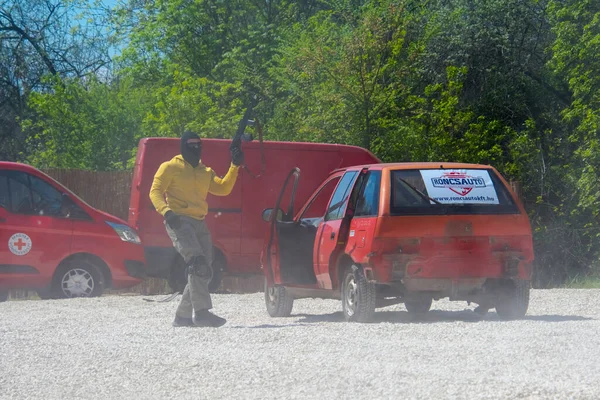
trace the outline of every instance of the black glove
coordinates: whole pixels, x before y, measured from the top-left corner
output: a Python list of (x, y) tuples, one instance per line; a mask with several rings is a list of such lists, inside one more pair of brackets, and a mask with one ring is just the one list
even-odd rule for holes
[(237, 166), (243, 165), (244, 161), (244, 154), (240, 147), (235, 146), (231, 148), (231, 153), (232, 163)]
[(178, 229), (181, 227), (182, 223), (180, 216), (179, 216), (172, 211), (170, 210), (166, 212), (164, 216), (167, 224), (168, 224), (170, 228), (174, 229)]

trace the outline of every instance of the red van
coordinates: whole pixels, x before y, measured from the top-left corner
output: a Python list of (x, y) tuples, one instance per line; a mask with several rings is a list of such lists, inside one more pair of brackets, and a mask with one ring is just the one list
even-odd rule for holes
[(448, 298), (452, 301), (465, 301), (479, 304), (475, 312), (482, 315), (494, 307), (500, 317), (506, 319), (522, 318), (528, 310), (534, 255), (530, 222), (523, 205), (499, 172), (489, 165), (438, 162), (434, 163), (400, 163), (357, 166), (337, 170), (329, 175), (306, 202), (296, 203), (292, 192), (302, 187), (299, 170), (292, 169), (274, 206), (264, 211), (262, 218), (270, 223), (262, 258), (265, 277), (265, 302), (268, 313), (274, 317), (290, 316), (295, 298), (328, 298), (341, 299), (343, 313), (347, 321), (367, 322), (373, 319), (376, 308), (403, 303), (410, 314), (423, 314), (429, 311), (433, 300)]
[(44, 298), (92, 297), (101, 295), (105, 288), (127, 288), (140, 283), (145, 274), (145, 262), (143, 249), (137, 232), (120, 219), (93, 208), (52, 178), (31, 166), (19, 163), (0, 162), (0, 301), (8, 299), (8, 289), (34, 289)]
[[(297, 204), (302, 204), (319, 184), (333, 170), (354, 165), (381, 162), (373, 154), (363, 148), (343, 145), (270, 141), (261, 143), (255, 141), (243, 143), (247, 170), (241, 169), (233, 190), (229, 196), (223, 197), (208, 195), (209, 213), (205, 219), (212, 234), (215, 251), (212, 280), (210, 286), (211, 291), (218, 289), (223, 272), (232, 275), (251, 274), (260, 274), (260, 255), (266, 228), (261, 218), (264, 209), (273, 205), (277, 197), (278, 188), (291, 168), (300, 167), (305, 178), (296, 195)], [(145, 138), (140, 141), (135, 165), (129, 211), (129, 223), (139, 231), (145, 249), (149, 276), (167, 278), (173, 290), (182, 290), (186, 283), (185, 269), (182, 258), (178, 255), (166, 233), (162, 217), (155, 210), (149, 198), (149, 193), (154, 176), (160, 164), (180, 153), (180, 138)], [(230, 140), (218, 139), (203, 139), (202, 162), (221, 174), (226, 174), (230, 164)]]

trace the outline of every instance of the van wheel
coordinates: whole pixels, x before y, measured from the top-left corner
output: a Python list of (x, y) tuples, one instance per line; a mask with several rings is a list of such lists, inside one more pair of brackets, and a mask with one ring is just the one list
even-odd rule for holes
[(423, 299), (407, 301), (404, 303), (406, 309), (408, 313), (416, 315), (425, 314), (430, 310), (432, 303), (432, 297), (427, 299)]
[(8, 300), (9, 292), (8, 290), (0, 289), (0, 302), (4, 302)]
[(347, 321), (360, 322), (370, 322), (374, 316), (376, 301), (376, 288), (374, 284), (367, 281), (361, 268), (355, 265), (346, 269), (342, 285), (342, 307), (344, 316)]
[(54, 276), (53, 283), (53, 297), (58, 298), (91, 297), (97, 297), (101, 296), (104, 290), (105, 282), (102, 272), (90, 261), (84, 258), (80, 258), (67, 261), (60, 265)]
[[(187, 266), (183, 258), (179, 254), (176, 261), (171, 269), (168, 281), (171, 290), (182, 293), (184, 290), (188, 280), (187, 273)], [(210, 270), (211, 276), (208, 286), (210, 293), (214, 293), (220, 288), (222, 277), (222, 272), (225, 266), (225, 260), (223, 255), (216, 249), (214, 252), (213, 262)]]
[(285, 287), (279, 286), (268, 286), (267, 280), (265, 278), (264, 290), (264, 294), (267, 311), (271, 317), (286, 317), (290, 316), (293, 306), (294, 299), (287, 294)]
[(36, 291), (41, 300), (46, 300), (53, 299), (53, 293), (51, 289), (52, 288), (46, 288), (44, 289), (39, 289)]
[(187, 267), (183, 259), (180, 255), (177, 255), (177, 259), (173, 264), (169, 274), (168, 282), (170, 287), (173, 291), (182, 293), (187, 283)]
[(211, 279), (209, 282), (208, 287), (210, 292), (213, 293), (217, 292), (217, 291), (221, 285), (222, 275), (224, 268), (225, 270), (226, 262), (225, 257), (221, 253), (221, 252), (215, 249), (213, 253), (212, 274)]
[(501, 318), (506, 320), (519, 319), (524, 317), (528, 309), (530, 294), (530, 289), (531, 285), (529, 280), (517, 280), (519, 279), (508, 282), (507, 289), (504, 295), (496, 305), (496, 311)]

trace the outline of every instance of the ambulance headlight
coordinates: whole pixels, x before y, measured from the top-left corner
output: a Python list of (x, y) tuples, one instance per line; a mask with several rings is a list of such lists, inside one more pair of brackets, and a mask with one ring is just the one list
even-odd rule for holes
[(112, 227), (121, 239), (123, 241), (137, 244), (141, 244), (141, 241), (137, 233), (127, 225), (114, 223), (106, 221), (107, 224)]

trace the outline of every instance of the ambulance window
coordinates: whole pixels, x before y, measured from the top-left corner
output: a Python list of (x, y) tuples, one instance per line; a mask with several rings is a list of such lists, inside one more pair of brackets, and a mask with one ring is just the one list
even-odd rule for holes
[(60, 215), (62, 202), (62, 196), (60, 192), (46, 182), (34, 176), (30, 176), (31, 187), (33, 196), (34, 209), (41, 215), (54, 216)]
[(5, 176), (0, 175), (0, 207), (4, 207), (8, 211), (10, 202), (8, 184), (8, 178)]
[(33, 211), (31, 192), (28, 186), (28, 177), (25, 173), (17, 171), (6, 171), (5, 176), (7, 177), (10, 196), (10, 210), (15, 213), (28, 214)]

